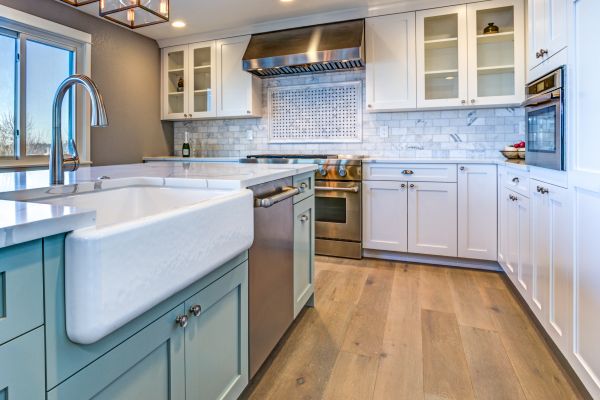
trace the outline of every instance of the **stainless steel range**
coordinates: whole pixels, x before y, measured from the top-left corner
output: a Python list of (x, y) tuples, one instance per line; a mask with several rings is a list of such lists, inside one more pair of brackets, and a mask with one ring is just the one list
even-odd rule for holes
[(324, 155), (296, 155), (292, 154), (280, 155), (267, 155), (251, 155), (240, 161), (248, 163), (312, 163), (318, 165), (318, 169), (315, 173), (315, 193), (316, 247), (316, 254), (359, 259), (362, 258), (362, 213), (361, 209), (362, 201), (362, 156)]

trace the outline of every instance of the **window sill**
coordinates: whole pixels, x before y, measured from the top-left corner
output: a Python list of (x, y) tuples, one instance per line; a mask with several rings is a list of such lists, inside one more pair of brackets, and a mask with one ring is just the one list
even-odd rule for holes
[[(48, 168), (48, 160), (38, 160), (40, 161), (32, 160), (2, 160), (0, 163), (0, 172), (9, 172), (3, 170), (15, 170), (38, 169), (43, 169)], [(80, 162), (81, 166), (91, 166), (93, 162), (89, 161), (82, 161)]]

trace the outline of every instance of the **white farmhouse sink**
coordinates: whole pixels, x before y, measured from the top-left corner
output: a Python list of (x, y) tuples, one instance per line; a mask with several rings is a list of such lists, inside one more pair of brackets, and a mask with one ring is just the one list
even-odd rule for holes
[(97, 226), (77, 230), (67, 235), (65, 253), (65, 285), (67, 334), (72, 341), (83, 344), (94, 343), (212, 271), (251, 246), (253, 239), (253, 211), (252, 192), (248, 190), (225, 191), (191, 188), (151, 186), (132, 186), (55, 198), (34, 200), (43, 203), (95, 209), (97, 213)]

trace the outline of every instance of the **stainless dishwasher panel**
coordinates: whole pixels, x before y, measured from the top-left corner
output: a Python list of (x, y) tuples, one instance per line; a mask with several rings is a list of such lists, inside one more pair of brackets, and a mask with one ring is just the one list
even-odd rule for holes
[[(292, 178), (278, 180), (249, 188), (254, 191), (255, 201), (254, 217), (255, 221), (255, 234), (253, 246), (249, 249), (249, 357), (250, 377), (253, 377), (270, 354), (293, 321), (293, 197)], [(261, 201), (269, 198), (276, 200), (271, 206), (272, 201)]]

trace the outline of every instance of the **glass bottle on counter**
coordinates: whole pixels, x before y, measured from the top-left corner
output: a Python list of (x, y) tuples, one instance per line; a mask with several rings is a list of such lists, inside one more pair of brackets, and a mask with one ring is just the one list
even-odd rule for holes
[(182, 148), (182, 156), (187, 158), (191, 156), (191, 150), (189, 142), (189, 136), (188, 132), (185, 132), (184, 141)]

